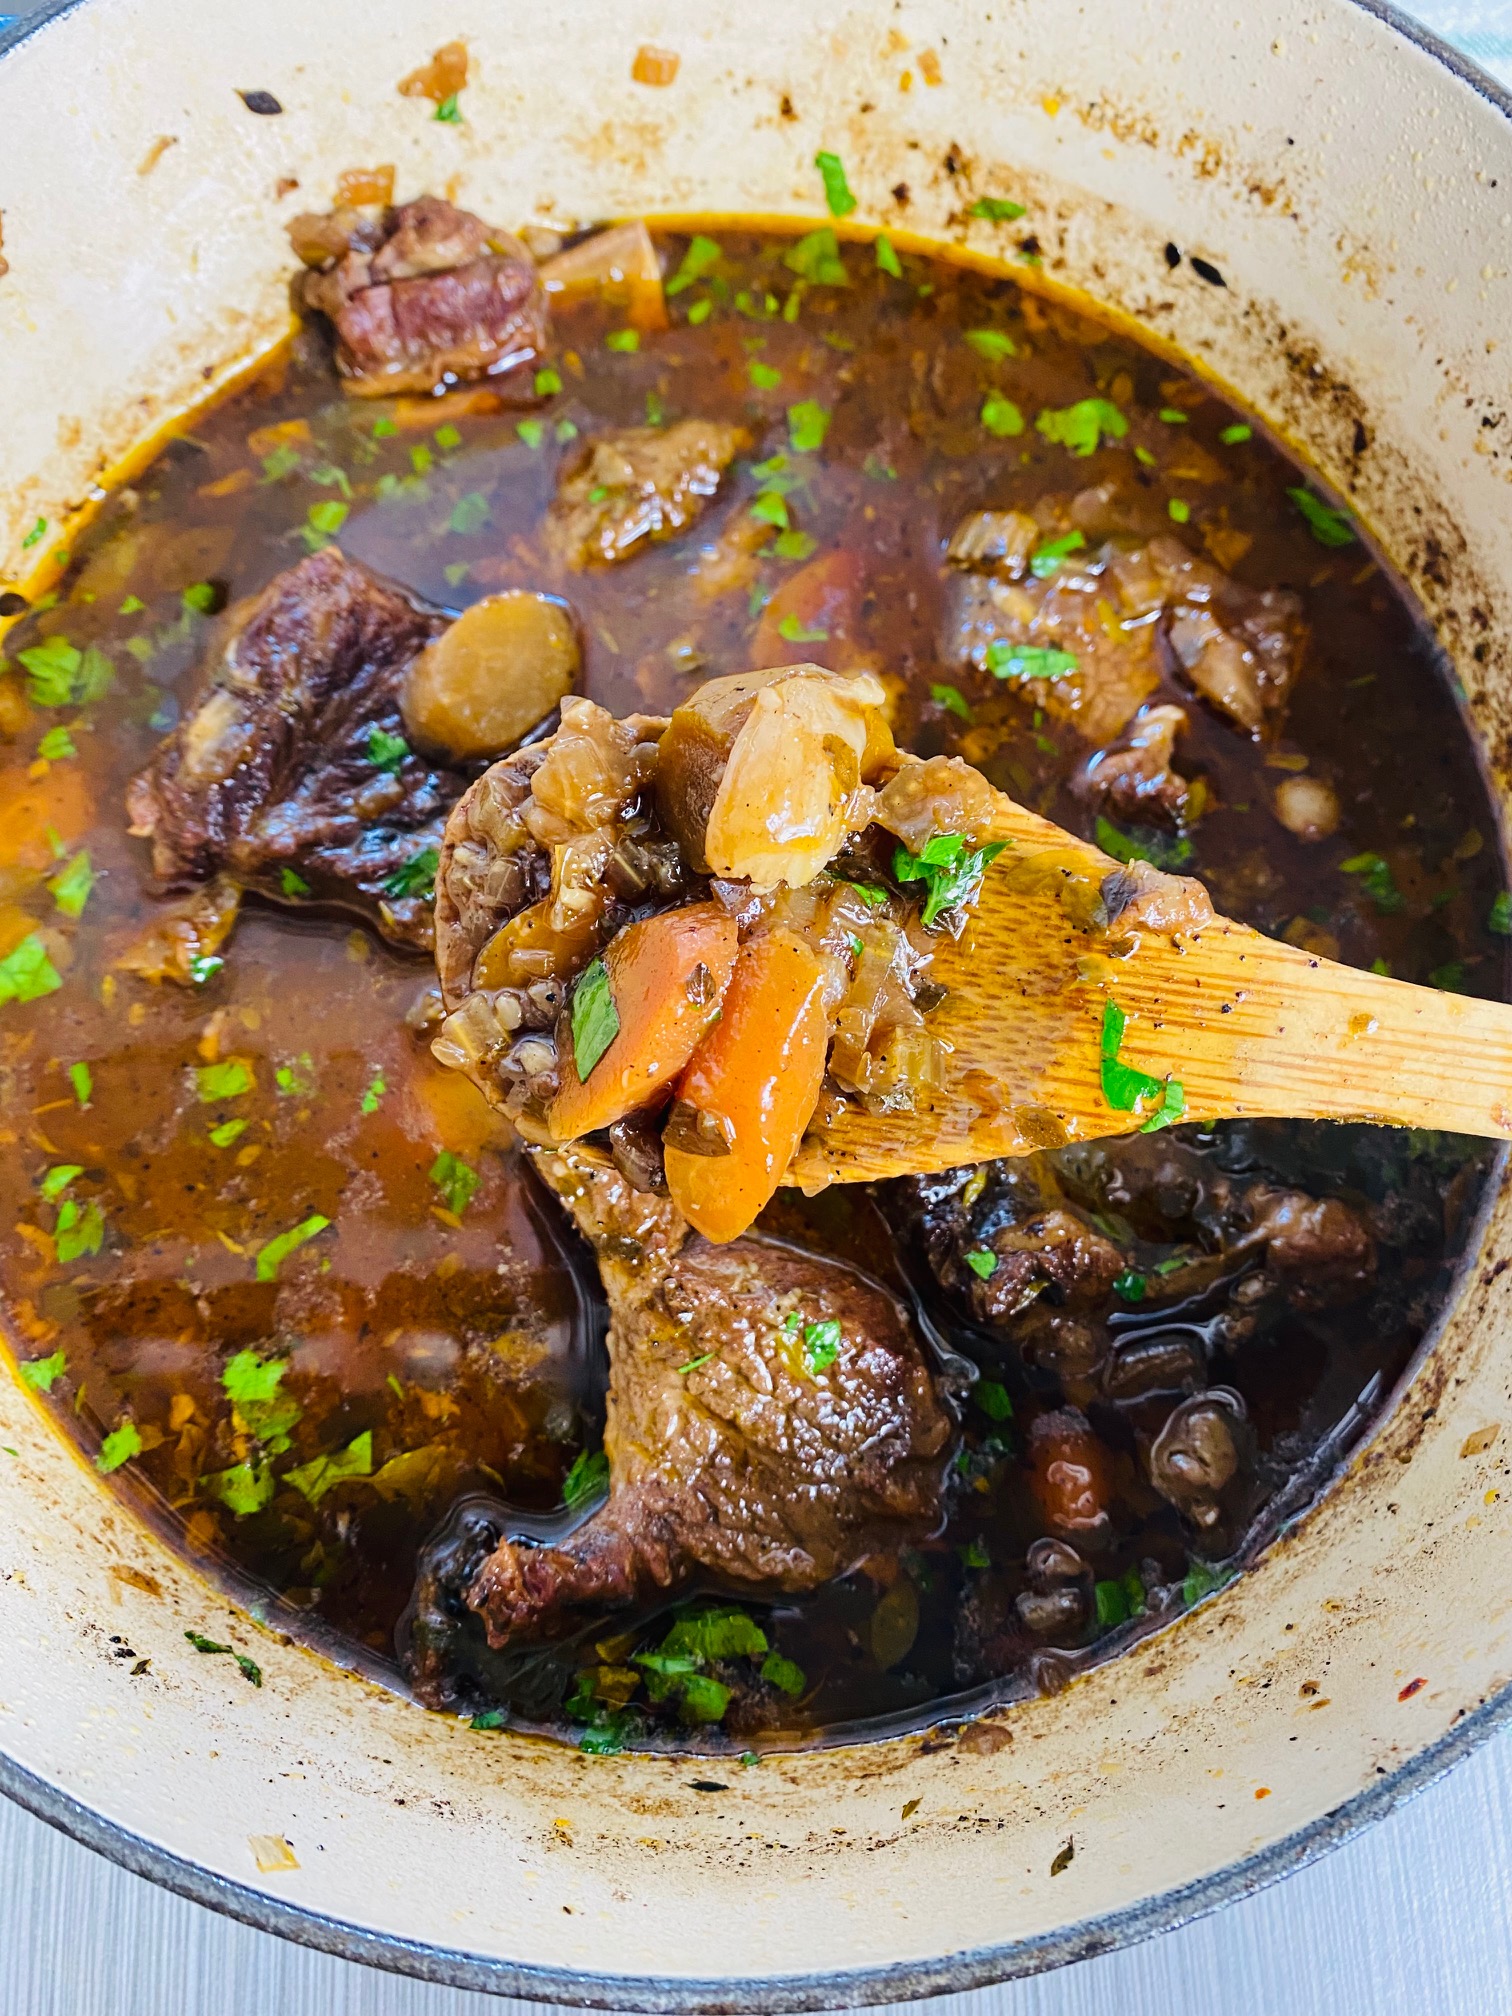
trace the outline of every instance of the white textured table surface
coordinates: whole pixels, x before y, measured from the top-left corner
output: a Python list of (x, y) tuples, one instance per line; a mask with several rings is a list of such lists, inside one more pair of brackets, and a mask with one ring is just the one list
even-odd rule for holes
[[(1386, 1820), (1315, 1865), (1249, 1900), (1135, 1948), (994, 1990), (906, 2006), (938, 2016), (1352, 2016), (1512, 2016), (1512, 1731), (1506, 1732)], [(220, 1918), (113, 1866), (0, 1799), (0, 2016), (495, 2016), (495, 2012), (535, 2012), (535, 2006), (429, 1986), (316, 1954)], [(1512, 0), (1419, 0), (1412, 12), (1512, 86)], [(0, 1), (0, 15), (27, 12), (25, 0)]]

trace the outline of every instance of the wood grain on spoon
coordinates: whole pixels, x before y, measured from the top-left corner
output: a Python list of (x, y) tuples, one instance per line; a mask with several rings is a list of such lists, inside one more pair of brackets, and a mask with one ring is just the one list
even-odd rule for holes
[(789, 1175), (807, 1190), (838, 1180), (865, 1180), (932, 1170), (1139, 1130), (1156, 1102), (1120, 1112), (1103, 1095), (1102, 1044), (1105, 1009), (1110, 999), (1127, 1018), (1119, 1059), (1158, 1080), (1180, 1081), (1183, 1122), (1260, 1115), (1377, 1122), (1512, 1139), (1512, 1007), (1416, 986), (1333, 963), (1222, 917), (1173, 933), (1104, 921), (1103, 885), (1120, 865), (1094, 847), (1003, 797), (994, 836), (1011, 843), (988, 871), (959, 940), (942, 936), (931, 975), (949, 991), (928, 1026), (947, 1046), (944, 1086), (908, 1112), (869, 1115), (855, 1106), (809, 1131)]

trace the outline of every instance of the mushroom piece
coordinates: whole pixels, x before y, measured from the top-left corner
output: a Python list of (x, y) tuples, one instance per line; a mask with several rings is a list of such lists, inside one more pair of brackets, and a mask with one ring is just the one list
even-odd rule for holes
[(459, 762), (502, 754), (540, 723), (571, 689), (580, 665), (580, 650), (571, 617), (563, 602), (548, 596), (516, 588), (474, 603), (412, 662), (399, 699), (405, 726), (415, 743)]
[(1333, 787), (1323, 779), (1304, 775), (1290, 776), (1277, 786), (1274, 795), (1274, 806), (1277, 818), (1294, 835), (1305, 842), (1314, 842), (1331, 836), (1337, 829), (1340, 818), (1339, 801)]
[(1186, 1516), (1202, 1527), (1214, 1526), (1220, 1515), (1219, 1497), (1238, 1471), (1240, 1459), (1236, 1427), (1243, 1417), (1243, 1403), (1239, 1395), (1221, 1387), (1194, 1396), (1174, 1409), (1149, 1451), (1149, 1473), (1155, 1488)]

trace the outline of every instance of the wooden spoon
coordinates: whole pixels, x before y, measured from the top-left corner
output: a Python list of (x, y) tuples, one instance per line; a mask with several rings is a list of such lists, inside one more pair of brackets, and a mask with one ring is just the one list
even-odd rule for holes
[[(1139, 1130), (1161, 1109), (1188, 1122), (1251, 1115), (1360, 1120), (1512, 1139), (1512, 1008), (1349, 969), (1213, 913), (1193, 883), (1124, 869), (1103, 852), (1003, 797), (993, 837), (1010, 843), (987, 872), (960, 939), (942, 936), (931, 974), (949, 992), (928, 1025), (948, 1046), (944, 1086), (909, 1112), (872, 1115), (851, 1107), (808, 1134), (788, 1173), (803, 1188), (922, 1172)], [(1118, 1011), (1126, 1018), (1114, 1061), (1146, 1075), (1147, 1095), (1122, 1110), (1106, 1096), (1103, 1052), (1119, 1034)], [(1108, 1084), (1121, 1101), (1141, 1082), (1115, 1070)], [(1162, 929), (1148, 920), (1163, 908), (1179, 928)], [(1153, 896), (1128, 902), (1140, 881), (1156, 884)], [(1171, 1078), (1179, 1093), (1148, 1083)]]

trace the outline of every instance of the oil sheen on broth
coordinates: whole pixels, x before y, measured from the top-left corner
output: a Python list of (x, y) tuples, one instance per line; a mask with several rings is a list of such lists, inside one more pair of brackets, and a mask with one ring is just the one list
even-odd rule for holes
[[(885, 272), (868, 246), (844, 247), (844, 285), (796, 282), (785, 241), (723, 231), (716, 259), (659, 239), (665, 271), (699, 270), (669, 301), (672, 327), (634, 341), (592, 301), (559, 314), (531, 406), (346, 398), (313, 328), (239, 393), (200, 415), (103, 511), (50, 594), (12, 630), (0, 693), (0, 1058), (4, 1081), (0, 1274), (13, 1353), (58, 1423), (167, 1536), (280, 1624), (400, 1685), (413, 1632), (432, 1662), (427, 1698), (601, 1748), (656, 1743), (743, 1750), (954, 1715), (1064, 1678), (1207, 1594), (1309, 1500), (1390, 1395), (1442, 1303), (1490, 1162), (1474, 1143), (1358, 1127), (1239, 1124), (1083, 1148), (930, 1185), (780, 1195), (763, 1222), (778, 1237), (853, 1261), (892, 1289), (939, 1352), (959, 1418), (940, 1532), (799, 1600), (755, 1603), (696, 1585), (653, 1610), (586, 1615), (573, 1636), (494, 1655), (450, 1589), (499, 1533), (558, 1534), (591, 1497), (602, 1414), (603, 1307), (590, 1257), (471, 1085), (432, 1062), (433, 972), (333, 906), (253, 901), (189, 987), (150, 983), (120, 963), (160, 913), (142, 843), (127, 836), (123, 793), (177, 716), (225, 611), (327, 541), (440, 610), (515, 586), (567, 596), (585, 647), (579, 689), (614, 713), (669, 711), (704, 678), (748, 666), (759, 638), (836, 668), (870, 664), (893, 688), (901, 746), (963, 755), (1015, 798), (1104, 844), (1201, 876), (1219, 909), (1332, 957), (1479, 994), (1502, 992), (1508, 912), (1492, 814), (1464, 721), (1401, 594), (1295, 468), (1217, 396), (1127, 340), (1000, 280), (907, 256)], [(1262, 743), (1165, 675), (1187, 718), (1177, 757), (1192, 789), (1176, 825), (1111, 820), (1079, 783), (1092, 748), (1073, 724), (1009, 679), (940, 662), (945, 545), (963, 518), (1109, 485), (1132, 539), (1174, 535), (1249, 588), (1296, 591), (1308, 638), (1281, 732)], [(617, 567), (553, 572), (539, 534), (560, 474), (598, 431), (695, 417), (737, 424), (750, 440), (699, 524)], [(1117, 1254), (1090, 1295), (1085, 1274), (996, 1314), (971, 1282), (986, 1241), (1054, 1206)], [(1280, 1197), (1318, 1203), (1309, 1237), (1239, 1238)], [(1035, 422), (1092, 399), (1116, 415), (1087, 446)], [(1067, 1495), (1087, 1472), (1109, 1513), (1082, 1532)], [(429, 1597), (409, 1615), (422, 1555)]]

